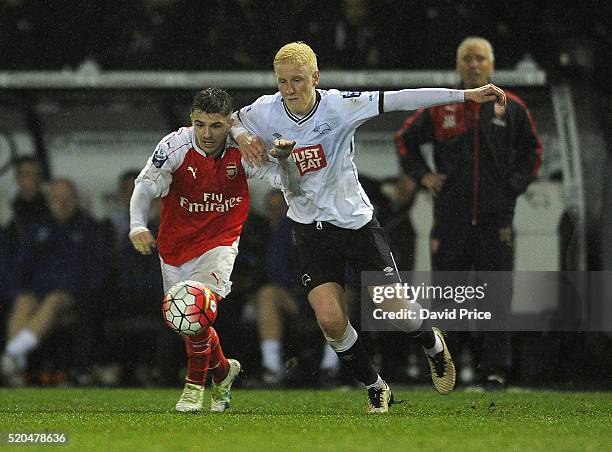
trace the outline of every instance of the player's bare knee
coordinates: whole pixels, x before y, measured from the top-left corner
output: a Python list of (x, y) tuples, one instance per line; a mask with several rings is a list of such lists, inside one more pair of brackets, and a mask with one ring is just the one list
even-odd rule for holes
[(276, 305), (275, 300), (269, 297), (265, 296), (265, 293), (261, 293), (256, 299), (256, 304), (259, 311), (262, 312), (262, 311), (267, 312), (271, 310), (276, 310)]
[(71, 306), (73, 300), (71, 296), (67, 293), (62, 291), (56, 291), (51, 293), (44, 298), (43, 303), (44, 304), (50, 307), (58, 310), (67, 308)]
[(346, 319), (342, 318), (318, 318), (319, 325), (323, 333), (328, 340), (336, 340), (342, 337), (346, 330), (348, 322)]
[(38, 306), (38, 302), (35, 296), (31, 294), (27, 293), (17, 295), (12, 310), (12, 315), (25, 316), (30, 315)]
[(258, 290), (257, 295), (258, 304), (260, 300), (261, 301), (268, 300), (272, 301), (281, 297), (283, 293), (283, 289), (273, 284), (266, 284)]
[(345, 331), (349, 320), (339, 304), (334, 302), (327, 302), (325, 303), (310, 303), (313, 307), (317, 321), (326, 337), (335, 339), (341, 337)]

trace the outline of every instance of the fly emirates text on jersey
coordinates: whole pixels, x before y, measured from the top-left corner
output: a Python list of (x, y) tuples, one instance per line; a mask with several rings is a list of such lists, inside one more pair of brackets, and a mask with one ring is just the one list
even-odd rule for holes
[(210, 212), (214, 211), (222, 213), (227, 211), (243, 201), (243, 197), (240, 196), (236, 197), (231, 197), (224, 199), (223, 193), (204, 193), (203, 194), (203, 202), (193, 202), (181, 195), (179, 203), (181, 207), (191, 212)]

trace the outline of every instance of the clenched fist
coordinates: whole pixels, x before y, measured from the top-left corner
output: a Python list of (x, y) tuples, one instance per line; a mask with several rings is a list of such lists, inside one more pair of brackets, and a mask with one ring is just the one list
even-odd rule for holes
[(506, 97), (504, 91), (498, 87), (490, 83), (475, 89), (468, 89), (464, 91), (464, 97), (465, 101), (472, 101), (476, 102), (481, 103), (492, 101), (496, 101), (496, 103), (502, 107), (506, 105)]
[(280, 139), (274, 140), (274, 148), (270, 149), (269, 154), (273, 157), (277, 158), (282, 159), (288, 158), (291, 154), (296, 143), (296, 141), (290, 140)]
[(147, 255), (151, 254), (156, 245), (155, 239), (149, 230), (145, 230), (143, 231), (137, 232), (129, 236), (131, 242), (133, 246), (140, 254)]

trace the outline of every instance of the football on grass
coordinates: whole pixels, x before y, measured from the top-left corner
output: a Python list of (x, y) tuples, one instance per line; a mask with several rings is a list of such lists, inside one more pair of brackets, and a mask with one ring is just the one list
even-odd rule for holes
[(164, 319), (169, 328), (181, 334), (192, 336), (198, 334), (203, 330), (214, 323), (217, 313), (217, 304), (215, 294), (209, 289), (199, 282), (186, 280), (188, 281), (182, 281), (173, 286), (164, 296), (162, 308)]

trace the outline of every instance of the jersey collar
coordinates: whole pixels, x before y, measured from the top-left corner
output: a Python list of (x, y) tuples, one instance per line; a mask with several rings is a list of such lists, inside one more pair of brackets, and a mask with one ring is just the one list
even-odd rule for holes
[(303, 124), (311, 118), (315, 113), (320, 103), (321, 97), (320, 93), (316, 89), (316, 100), (314, 106), (308, 114), (301, 118), (293, 114), (289, 109), (285, 103), (283, 98), (281, 99), (284, 109), (288, 117), (293, 121), (299, 125)]

